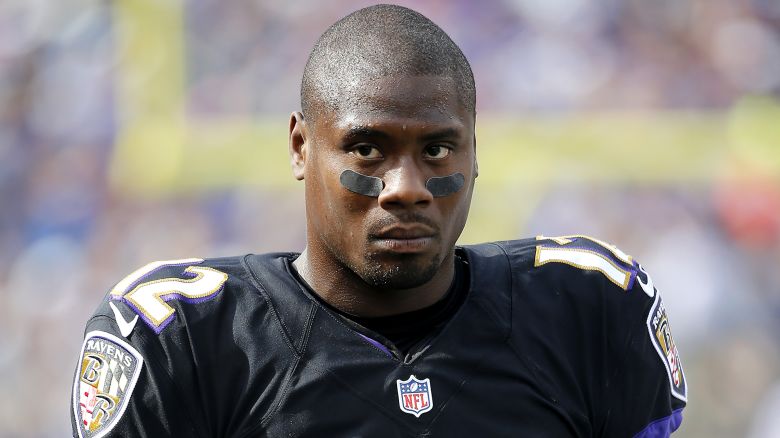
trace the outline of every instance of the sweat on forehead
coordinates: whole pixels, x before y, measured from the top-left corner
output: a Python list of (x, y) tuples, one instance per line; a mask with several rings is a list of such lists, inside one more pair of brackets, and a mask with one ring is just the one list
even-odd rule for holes
[(475, 89), (472, 71), (463, 53), (442, 29), (421, 14), (401, 6), (389, 5), (376, 5), (356, 11), (335, 23), (317, 41), (310, 55), (304, 71), (301, 86), (301, 107), (305, 117), (311, 120), (316, 117), (319, 110), (338, 108), (343, 105), (349, 105), (353, 90), (360, 84), (379, 78), (396, 75), (419, 76), (447, 76), (454, 80), (458, 98), (468, 111), (473, 113), (475, 106)]

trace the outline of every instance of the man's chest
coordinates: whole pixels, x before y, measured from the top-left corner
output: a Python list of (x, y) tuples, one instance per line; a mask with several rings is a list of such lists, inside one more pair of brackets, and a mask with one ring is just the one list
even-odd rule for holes
[[(562, 401), (560, 393), (552, 394), (537, 376), (545, 364), (528, 362), (511, 347), (504, 331), (489, 323), (466, 324), (471, 318), (454, 319), (453, 324), (418, 348), (415, 354), (403, 360), (392, 356), (362, 335), (341, 324), (331, 314), (319, 313), (312, 320), (300, 355), (280, 353), (279, 348), (290, 349), (279, 342), (276, 351), (267, 350), (268, 344), (250, 344), (244, 353), (249, 360), (231, 361), (228, 377), (246, 373), (238, 369), (247, 365), (251, 368), (245, 380), (236, 381), (234, 421), (242, 422), (239, 436), (430, 436), (590, 436), (587, 408), (569, 397)], [(267, 364), (261, 368), (252, 366), (261, 362)], [(228, 390), (222, 398), (231, 396)]]
[(304, 357), (279, 389), (284, 393), (273, 413), (255, 428), (271, 436), (555, 436), (577, 436), (590, 435), (585, 409), (576, 413), (567, 401), (556, 400), (539, 385), (533, 372), (506, 347), (460, 357), (457, 361), (446, 354), (432, 354), (410, 364), (376, 360), (346, 361), (328, 364), (319, 357)]

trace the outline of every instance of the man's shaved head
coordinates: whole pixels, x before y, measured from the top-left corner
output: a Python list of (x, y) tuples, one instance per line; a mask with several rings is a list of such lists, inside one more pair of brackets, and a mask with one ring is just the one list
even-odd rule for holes
[(452, 78), (462, 105), (473, 114), (475, 109), (475, 84), (470, 65), (460, 49), (441, 28), (420, 13), (400, 6), (382, 4), (361, 9), (343, 18), (328, 28), (315, 44), (304, 70), (301, 88), (301, 108), (305, 118), (311, 121), (317, 117), (322, 109), (337, 109), (354, 99), (348, 89), (369, 80), (394, 75), (420, 76), (424, 75), (445, 76)]

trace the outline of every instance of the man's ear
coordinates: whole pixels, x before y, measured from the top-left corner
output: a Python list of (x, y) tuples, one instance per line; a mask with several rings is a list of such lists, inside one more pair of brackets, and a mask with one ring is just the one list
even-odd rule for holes
[(308, 133), (303, 114), (296, 111), (291, 114), (289, 124), (289, 152), (291, 165), (294, 177), (298, 180), (304, 180), (305, 171), (305, 164), (308, 152), (309, 143), (308, 142)]

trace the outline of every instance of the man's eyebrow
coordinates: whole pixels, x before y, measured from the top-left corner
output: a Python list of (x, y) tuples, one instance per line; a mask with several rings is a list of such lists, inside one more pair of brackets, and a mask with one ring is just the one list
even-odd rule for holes
[(445, 128), (431, 132), (426, 133), (420, 136), (420, 140), (425, 141), (431, 141), (445, 139), (457, 139), (461, 137), (461, 130), (452, 127), (448, 128)]
[[(384, 131), (376, 129), (363, 125), (356, 125), (351, 127), (343, 134), (343, 138), (347, 140), (354, 140), (362, 138), (372, 138), (387, 139), (391, 138), (391, 135)], [(445, 127), (447, 128), (438, 129), (434, 131), (425, 133), (419, 136), (419, 140), (425, 142), (446, 139), (456, 139), (460, 138), (462, 134), (461, 130), (454, 127)]]
[(385, 132), (371, 128), (367, 126), (358, 125), (350, 127), (343, 135), (344, 139), (349, 139), (366, 138), (366, 137), (387, 139), (391, 136)]

